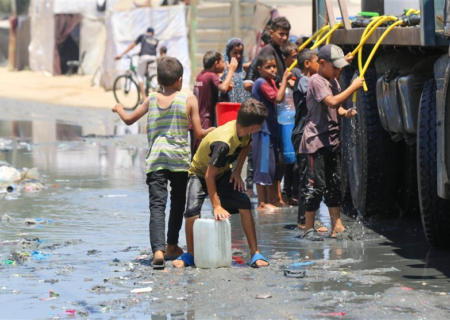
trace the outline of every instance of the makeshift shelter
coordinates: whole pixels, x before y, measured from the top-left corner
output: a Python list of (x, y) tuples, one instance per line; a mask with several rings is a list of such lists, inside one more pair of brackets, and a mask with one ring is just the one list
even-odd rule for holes
[[(187, 37), (187, 30), (184, 5), (178, 5), (176, 6), (165, 6), (153, 8), (148, 7), (144, 8), (138, 8), (120, 11), (113, 11), (109, 12), (106, 24), (107, 28), (105, 56), (104, 57), (102, 67), (101, 84), (106, 90), (111, 90), (113, 86), (115, 78), (119, 75), (124, 73), (129, 67), (129, 60), (123, 59), (120, 61), (114, 61), (115, 56), (124, 52), (127, 47), (140, 35), (146, 33), (147, 27), (153, 27), (155, 31), (155, 36), (159, 41), (159, 46), (167, 46), (167, 56), (176, 57), (182, 64), (184, 68), (183, 83), (183, 87), (188, 87), (190, 79), (191, 73), (189, 53)], [(139, 52), (141, 46), (137, 46), (128, 54), (131, 55)]]
[(3, 66), (7, 64), (8, 58), (9, 35), (9, 31), (10, 27), (9, 22), (8, 20), (2, 20), (4, 21), (0, 21), (0, 66)]
[(30, 68), (35, 71), (46, 71), (52, 74), (57, 75), (64, 73), (67, 60), (79, 60), (83, 57), (81, 66), (85, 74), (93, 74), (100, 66), (103, 58), (106, 38), (105, 18), (105, 10), (114, 6), (115, 1), (92, 0), (69, 1), (65, 0), (32, 0), (28, 11), (31, 18), (31, 41), (29, 49)]

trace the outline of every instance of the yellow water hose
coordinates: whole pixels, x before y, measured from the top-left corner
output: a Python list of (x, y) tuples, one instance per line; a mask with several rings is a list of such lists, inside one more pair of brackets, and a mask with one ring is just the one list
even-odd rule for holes
[[(298, 50), (299, 52), (305, 48), (313, 39), (317, 37), (321, 37), (324, 33), (330, 29), (330, 25), (326, 25), (316, 32), (307, 40), (300, 46)], [(289, 71), (293, 71), (291, 70), (297, 65), (297, 61), (296, 59), (290, 67), (289, 66)]]
[(343, 23), (341, 22), (336, 24), (335, 25), (335, 26), (329, 30), (327, 34), (321, 39), (320, 40), (315, 42), (315, 43), (311, 48), (311, 50), (315, 49), (320, 46), (323, 42), (330, 38), (333, 33), (339, 28), (343, 26)]
[[(398, 18), (389, 16), (383, 16), (381, 17), (375, 18), (366, 28), (362, 35), (360, 43), (357, 48), (353, 51), (351, 55), (354, 56), (358, 51), (358, 64), (360, 75), (362, 74), (363, 65), (362, 62), (362, 51), (363, 46), (369, 38), (375, 31), (380, 25), (389, 20), (394, 21), (398, 20)], [(364, 90), (366, 91), (368, 90), (367, 85), (364, 81), (363, 86)]]
[[(418, 14), (420, 14), (416, 12), (418, 11), (414, 9), (409, 9), (406, 13), (405, 15), (407, 16), (413, 13)], [(420, 13), (420, 10), (419, 11)]]
[(393, 28), (402, 24), (403, 24), (403, 21), (397, 21), (387, 28), (376, 43), (369, 56), (360, 75), (360, 77), (363, 77), (369, 66), (371, 61), (377, 50), (380, 45), (386, 36), (391, 32)]

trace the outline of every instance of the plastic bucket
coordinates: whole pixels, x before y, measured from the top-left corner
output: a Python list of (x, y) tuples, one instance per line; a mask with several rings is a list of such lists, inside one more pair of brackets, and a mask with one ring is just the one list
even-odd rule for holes
[(237, 118), (238, 111), (239, 109), (241, 104), (239, 103), (223, 102), (219, 102), (216, 106), (216, 112), (217, 122), (218, 126), (221, 126), (225, 124), (230, 121), (238, 119)]

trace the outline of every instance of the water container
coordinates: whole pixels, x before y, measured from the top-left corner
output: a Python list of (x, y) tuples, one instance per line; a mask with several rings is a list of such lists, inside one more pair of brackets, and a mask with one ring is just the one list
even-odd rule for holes
[(225, 124), (230, 121), (235, 120), (237, 119), (237, 115), (241, 104), (240, 103), (224, 102), (218, 102), (216, 106), (216, 110), (217, 122), (218, 126), (221, 126)]
[(284, 164), (292, 164), (296, 162), (295, 150), (293, 146), (291, 137), (295, 124), (295, 107), (293, 99), (293, 92), (290, 88), (286, 88), (285, 98), (283, 102), (278, 104), (278, 120), (279, 126), (280, 144), (280, 148), (282, 159)]
[(194, 235), (194, 258), (196, 267), (201, 268), (209, 268), (230, 267), (232, 262), (231, 245), (231, 230), (229, 220), (218, 221), (214, 219), (206, 219), (200, 218), (195, 221), (193, 233)]

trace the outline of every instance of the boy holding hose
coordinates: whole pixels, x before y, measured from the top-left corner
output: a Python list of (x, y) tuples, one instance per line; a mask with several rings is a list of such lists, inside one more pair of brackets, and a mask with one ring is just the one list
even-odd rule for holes
[(308, 112), (304, 131), (299, 150), (299, 154), (304, 154), (307, 159), (306, 164), (306, 177), (303, 181), (302, 189), (306, 190), (304, 201), (306, 213), (306, 218), (304, 239), (315, 241), (323, 241), (323, 237), (314, 229), (315, 213), (319, 208), (323, 196), (329, 211), (331, 222), (331, 238), (346, 236), (346, 230), (342, 223), (340, 216), (340, 153), (339, 124), (338, 115), (342, 117), (351, 118), (357, 114), (354, 109), (346, 110), (341, 106), (352, 94), (363, 86), (364, 79), (359, 77), (355, 79), (349, 87), (342, 92), (336, 79), (340, 73), (340, 69), (349, 65), (348, 61), (351, 57), (345, 56), (341, 48), (335, 45), (324, 45), (318, 53), (319, 63), (319, 72), (311, 77), (308, 84), (306, 103)]

